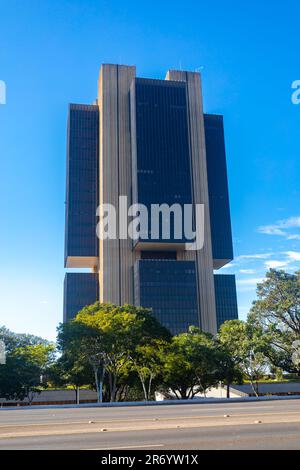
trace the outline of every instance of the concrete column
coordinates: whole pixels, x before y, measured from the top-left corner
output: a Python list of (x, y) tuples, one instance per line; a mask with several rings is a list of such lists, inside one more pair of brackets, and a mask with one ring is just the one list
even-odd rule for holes
[(213, 270), (213, 265), (209, 208), (208, 184), (207, 177), (205, 135), (204, 130), (203, 105), (202, 100), (201, 79), (199, 73), (169, 70), (166, 77), (167, 80), (182, 81), (186, 82), (187, 96), (188, 120), (192, 174), (193, 202), (205, 205), (204, 248), (195, 253), (197, 270), (198, 286), (198, 293), (200, 316), (200, 323), (203, 330), (214, 334), (217, 332), (216, 309)]
[[(119, 216), (119, 195), (125, 195), (130, 196), (131, 180), (131, 158), (129, 90), (132, 81), (135, 76), (135, 67), (105, 64), (101, 66), (98, 87), (98, 100), (100, 115), (99, 169), (99, 204), (108, 203), (113, 204)], [(100, 302), (110, 302), (120, 305), (126, 302), (133, 303), (132, 255), (131, 242), (127, 240), (120, 240), (117, 236), (117, 240), (99, 240), (99, 268)], [(119, 227), (117, 219), (117, 232)], [(128, 203), (130, 204), (130, 197)]]

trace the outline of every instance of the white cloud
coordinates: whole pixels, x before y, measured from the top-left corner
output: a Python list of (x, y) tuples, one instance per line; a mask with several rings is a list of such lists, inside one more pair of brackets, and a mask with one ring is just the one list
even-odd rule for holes
[(271, 254), (273, 253), (261, 253), (257, 254), (253, 254), (245, 255), (241, 255), (236, 258), (236, 261), (250, 259), (248, 260), (255, 259), (266, 259), (273, 255)]
[(296, 234), (292, 234), (294, 235), (288, 235), (287, 238), (289, 240), (300, 240), (300, 235)]
[(249, 295), (250, 291), (254, 297), (256, 289), (258, 284), (262, 282), (263, 282), (264, 278), (247, 278), (245, 279), (238, 279), (237, 282), (237, 287), (238, 295), (242, 295), (244, 293), (248, 293)]
[(265, 279), (263, 278), (249, 278), (245, 279), (241, 279), (237, 280), (237, 284), (244, 286), (253, 286), (257, 284), (262, 282)]
[(291, 217), (287, 219), (280, 221), (282, 229), (283, 228), (287, 228), (300, 227), (300, 216), (295, 216), (297, 217)]
[(300, 261), (300, 252), (292, 251), (288, 251), (284, 253), (287, 255), (290, 262), (293, 261)]
[(285, 219), (280, 220), (273, 224), (258, 227), (257, 231), (260, 233), (270, 235), (275, 235), (284, 237), (289, 240), (295, 239), (300, 241), (300, 234), (291, 234), (286, 231), (292, 228), (300, 228), (300, 216), (295, 216), (297, 217), (292, 217)]
[(264, 263), (266, 268), (269, 269), (276, 269), (278, 268), (287, 266), (288, 262), (288, 261), (270, 260), (271, 261), (267, 261)]
[(258, 232), (261, 233), (271, 235), (286, 236), (286, 234), (284, 231), (273, 225), (269, 225), (265, 226), (262, 226), (258, 228)]
[(238, 271), (242, 274), (255, 274), (256, 271), (253, 269), (241, 269)]

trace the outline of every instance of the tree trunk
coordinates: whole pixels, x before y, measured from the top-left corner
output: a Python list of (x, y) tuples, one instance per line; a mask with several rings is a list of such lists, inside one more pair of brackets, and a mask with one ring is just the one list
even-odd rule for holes
[(102, 403), (103, 399), (103, 380), (104, 376), (102, 371), (100, 378), (99, 375), (99, 369), (98, 367), (94, 367), (94, 371), (95, 381), (97, 393), (97, 399), (98, 403)]
[(206, 388), (204, 388), (204, 387), (201, 382), (202, 381), (199, 381), (200, 387), (201, 387), (204, 398), (206, 398)]
[(254, 381), (251, 379), (250, 381), (252, 389), (256, 397), (258, 397), (258, 391), (254, 384)]
[(230, 384), (227, 380), (226, 387), (226, 391), (227, 389), (226, 395), (229, 400), (230, 396)]
[(109, 401), (114, 402), (115, 402), (116, 394), (116, 380), (114, 377), (113, 380), (111, 394), (111, 400)]
[(150, 400), (151, 398), (151, 390), (153, 377), (151, 373), (150, 375), (148, 387), (148, 393), (147, 400)]
[(97, 368), (94, 367), (94, 375), (96, 388), (97, 396), (97, 401), (100, 402), (99, 387), (98, 376), (97, 372)]
[(99, 389), (98, 402), (101, 403), (103, 402), (103, 380), (102, 378), (99, 382)]
[(145, 382), (141, 377), (140, 375), (140, 380), (142, 385), (144, 396), (145, 401), (147, 401), (147, 392), (145, 384)]
[(28, 397), (28, 402), (29, 406), (32, 404), (34, 396), (33, 392), (30, 392), (29, 390), (28, 394), (27, 399)]
[(113, 392), (113, 386), (112, 382), (113, 380), (111, 372), (109, 372), (109, 386), (110, 398), (110, 402), (114, 401), (113, 400), (112, 398)]
[[(178, 401), (179, 400), (181, 399), (180, 391), (173, 388), (170, 388), (170, 389), (173, 393)], [(169, 393), (168, 399), (169, 399), (171, 395)], [(179, 391), (179, 394), (176, 392)]]

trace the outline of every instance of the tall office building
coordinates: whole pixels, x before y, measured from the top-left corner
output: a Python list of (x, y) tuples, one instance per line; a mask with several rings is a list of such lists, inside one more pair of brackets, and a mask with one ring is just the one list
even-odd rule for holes
[[(90, 268), (92, 273), (67, 273), (65, 278), (64, 305), (64, 321), (72, 318), (84, 306), (97, 300), (121, 305), (127, 303), (152, 308), (156, 317), (175, 334), (186, 330), (191, 325), (198, 325), (205, 331), (215, 333), (219, 325), (227, 319), (237, 318), (235, 276), (214, 273), (233, 259), (223, 122), (222, 116), (203, 113), (200, 73), (169, 70), (165, 80), (137, 78), (135, 66), (105, 65), (100, 68), (96, 105), (70, 104), (68, 124), (66, 215), (65, 262), (66, 268)], [(120, 215), (122, 211), (120, 196), (127, 196), (127, 208), (133, 204), (142, 204), (151, 212), (152, 205), (175, 204), (183, 209), (188, 205), (202, 204), (204, 208), (204, 244), (201, 250), (189, 250), (185, 234), (178, 236), (173, 229), (168, 238), (164, 237), (160, 222), (158, 236), (152, 237), (152, 226), (133, 240), (123, 236), (112, 239), (98, 239), (96, 232), (98, 205), (111, 204), (116, 208), (118, 233), (122, 222)]]

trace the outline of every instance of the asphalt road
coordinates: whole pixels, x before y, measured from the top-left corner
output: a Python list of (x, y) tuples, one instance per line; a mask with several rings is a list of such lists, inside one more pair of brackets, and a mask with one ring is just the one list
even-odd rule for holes
[(95, 450), (132, 449), (163, 450), (175, 449), (179, 450), (192, 449), (300, 449), (300, 400), (285, 400), (281, 401), (217, 404), (194, 404), (115, 408), (25, 409), (14, 410), (4, 409), (0, 410), (0, 449), (91, 449)]

